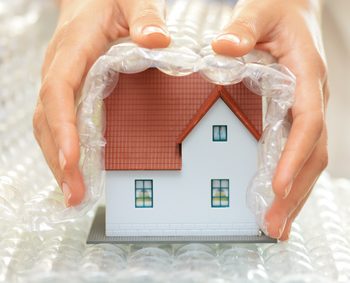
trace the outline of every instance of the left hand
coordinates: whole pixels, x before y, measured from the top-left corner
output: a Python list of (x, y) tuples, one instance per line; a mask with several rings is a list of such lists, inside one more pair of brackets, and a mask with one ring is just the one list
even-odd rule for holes
[(325, 112), (329, 95), (327, 80), (327, 70), (321, 37), (320, 20), (321, 0), (295, 0), (291, 1), (271, 0), (240, 0), (235, 7), (232, 23), (212, 42), (213, 49), (220, 54), (238, 57), (246, 54), (254, 48), (267, 51), (277, 58), (278, 62), (288, 68), (295, 74), (297, 82), (295, 94), (295, 103), (292, 108), (292, 128), (287, 142), (276, 169), (272, 184), (275, 195), (275, 198), (265, 217), (268, 233), (271, 237), (287, 241), (291, 230), (292, 223), (302, 208), (318, 178), (327, 165), (328, 160), (327, 149), (327, 133), (325, 121)]
[(60, 14), (56, 29), (48, 47), (42, 69), (42, 83), (37, 105), (33, 119), (34, 134), (44, 154), (46, 160), (63, 192), (66, 206), (75, 206), (80, 204), (86, 195), (83, 177), (79, 167), (80, 151), (76, 112), (76, 103), (78, 99), (79, 93), (88, 71), (95, 62), (118, 38), (130, 35), (133, 41), (145, 47), (154, 48), (166, 47), (170, 42), (170, 37), (165, 25), (165, 0), (60, 0)]

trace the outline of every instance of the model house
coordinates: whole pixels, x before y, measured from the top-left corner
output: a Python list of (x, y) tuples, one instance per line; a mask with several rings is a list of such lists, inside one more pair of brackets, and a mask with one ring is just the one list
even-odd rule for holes
[(106, 115), (105, 137), (107, 142), (105, 150), (106, 186), (106, 236), (142, 236), (257, 235), (259, 230), (254, 217), (246, 205), (246, 190), (250, 181), (257, 169), (257, 143), (262, 131), (262, 99), (248, 90), (242, 83), (228, 86), (219, 86), (208, 82), (198, 74), (180, 77), (169, 76), (156, 69), (150, 69), (136, 74), (120, 74), (118, 83), (112, 94), (105, 99)]

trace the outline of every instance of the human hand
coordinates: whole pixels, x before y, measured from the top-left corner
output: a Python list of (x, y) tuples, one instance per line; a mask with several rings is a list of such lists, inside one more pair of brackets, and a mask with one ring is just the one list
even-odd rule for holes
[(47, 50), (42, 70), (42, 84), (35, 113), (33, 118), (34, 134), (54, 175), (64, 194), (66, 206), (73, 206), (79, 204), (84, 197), (85, 189), (82, 175), (79, 169), (79, 139), (77, 130), (75, 102), (83, 81), (89, 69), (99, 56), (105, 52), (109, 45), (120, 37), (130, 35), (133, 41), (145, 47), (156, 48), (166, 47), (170, 42), (169, 34), (164, 23), (164, 13), (165, 9), (163, 0), (150, 0), (146, 1), (134, 0), (60, 0), (60, 15), (57, 27)]
[(232, 22), (223, 31), (212, 43), (213, 49), (218, 53), (235, 57), (245, 55), (254, 48), (267, 51), (277, 58), (278, 62), (289, 68), (295, 75), (297, 81), (295, 95), (295, 103), (292, 108), (292, 128), (287, 142), (276, 169), (272, 184), (275, 195), (275, 198), (265, 217), (268, 233), (272, 237), (282, 240), (288, 239), (292, 223), (302, 208), (320, 174), (327, 165), (327, 134), (325, 122), (325, 111), (329, 95), (327, 83), (327, 70), (321, 37), (320, 24), (320, 16), (321, 4), (319, 0), (295, 0), (291, 1), (271, 0), (241, 0), (235, 8)]

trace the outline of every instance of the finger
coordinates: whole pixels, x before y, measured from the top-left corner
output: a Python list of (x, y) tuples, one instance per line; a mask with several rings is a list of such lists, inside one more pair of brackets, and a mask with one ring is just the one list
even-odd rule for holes
[(75, 180), (77, 178), (81, 178), (80, 173), (78, 170), (72, 172), (68, 172), (68, 176), (65, 176), (65, 179), (68, 179), (70, 184), (74, 184), (70, 186), (75, 189), (73, 193), (66, 187), (64, 187), (60, 184), (62, 184), (65, 162), (60, 155), (55, 143), (54, 139), (51, 134), (50, 129), (47, 122), (46, 117), (43, 111), (43, 106), (39, 100), (36, 110), (33, 121), (34, 127), (34, 133), (37, 140), (41, 148), (45, 158), (58, 183), (62, 186), (62, 190), (64, 194), (65, 203), (67, 207), (68, 206), (79, 204), (84, 195), (84, 191), (82, 186), (79, 186)]
[(37, 105), (33, 119), (33, 125), (34, 135), (41, 149), (44, 154), (46, 161), (54, 175), (58, 183), (60, 184), (61, 176), (61, 172), (58, 159), (58, 150), (51, 135), (43, 109), (40, 99), (37, 104)]
[(231, 23), (213, 40), (212, 45), (214, 51), (220, 54), (237, 57), (242, 56), (250, 52), (259, 41), (267, 41), (272, 36), (271, 32), (281, 16), (280, 9), (280, 4), (277, 4), (272, 10), (269, 4), (265, 3), (265, 1), (248, 1), (240, 1), (235, 7), (233, 17)]
[[(318, 178), (317, 178), (311, 188), (307, 194), (298, 206), (292, 213), (290, 217), (289, 217), (285, 228), (280, 239), (281, 240), (283, 241), (288, 240), (291, 229), (292, 224), (297, 216), (298, 216), (304, 205), (311, 193), (312, 189)], [(324, 148), (327, 147), (327, 134), (326, 129), (325, 129), (322, 134), (321, 140), (322, 139), (324, 144), (325, 144)], [(323, 166), (326, 167), (327, 163), (327, 157), (324, 157), (323, 160)], [(327, 93), (325, 97), (326, 100), (328, 100), (329, 94)], [(325, 92), (329, 92), (328, 91), (327, 87), (324, 88)]]
[(310, 195), (314, 186), (314, 184), (312, 187), (296, 209), (294, 211), (288, 219), (283, 232), (279, 240), (283, 241), (287, 241), (289, 238), (292, 227), (292, 225), (294, 221), (301, 211)]
[(55, 55), (44, 79), (40, 93), (40, 97), (47, 120), (48, 125), (55, 144), (58, 150), (59, 159), (63, 165), (63, 176), (60, 184), (67, 195), (70, 195), (69, 205), (78, 204), (82, 199), (84, 188), (84, 183), (79, 168), (79, 139), (76, 125), (75, 110), (75, 96), (80, 86), (82, 80), (91, 64), (103, 51), (108, 40), (101, 34), (87, 30), (81, 22), (78, 26), (70, 26), (65, 35), (57, 46)]
[(295, 102), (292, 109), (292, 114), (293, 118), (292, 127), (286, 144), (277, 166), (273, 180), (273, 187), (275, 194), (281, 197), (286, 197), (289, 193), (295, 178), (310, 156), (314, 149), (321, 135), (324, 123), (324, 104), (322, 87), (323, 83), (322, 78), (316, 65), (303, 62), (303, 58), (315, 58), (302, 55), (294, 62), (301, 61), (296, 68), (295, 64), (290, 66), (293, 70), (297, 77), (297, 83), (295, 93)]
[(327, 162), (326, 135), (326, 129), (323, 134), (322, 139), (317, 145), (309, 160), (308, 160), (293, 184), (292, 189), (288, 196), (285, 198), (278, 196), (275, 197), (275, 199), (266, 215), (266, 221), (269, 235), (275, 238), (280, 238), (287, 227), (288, 230), (288, 220), (292, 219), (291, 216), (299, 206), (303, 203), (320, 174), (326, 166)]
[(162, 48), (167, 47), (170, 43), (170, 37), (165, 22), (165, 1), (163, 0), (142, 1), (138, 0), (122, 0), (120, 6), (128, 23), (131, 37), (133, 41), (147, 48)]

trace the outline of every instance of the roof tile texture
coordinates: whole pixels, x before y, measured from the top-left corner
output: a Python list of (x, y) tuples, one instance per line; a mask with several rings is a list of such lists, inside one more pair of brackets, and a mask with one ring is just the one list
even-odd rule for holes
[[(105, 152), (105, 170), (181, 170), (181, 162), (180, 146), (177, 141), (201, 107), (213, 92), (216, 86), (208, 82), (198, 74), (181, 77), (174, 77), (165, 74), (156, 69), (149, 69), (143, 72), (135, 74), (121, 74), (117, 85), (111, 95), (105, 99), (106, 117), (106, 128), (105, 137), (107, 141)], [(225, 87), (235, 102), (260, 134), (262, 130), (262, 108), (261, 97), (251, 93), (242, 83)]]

